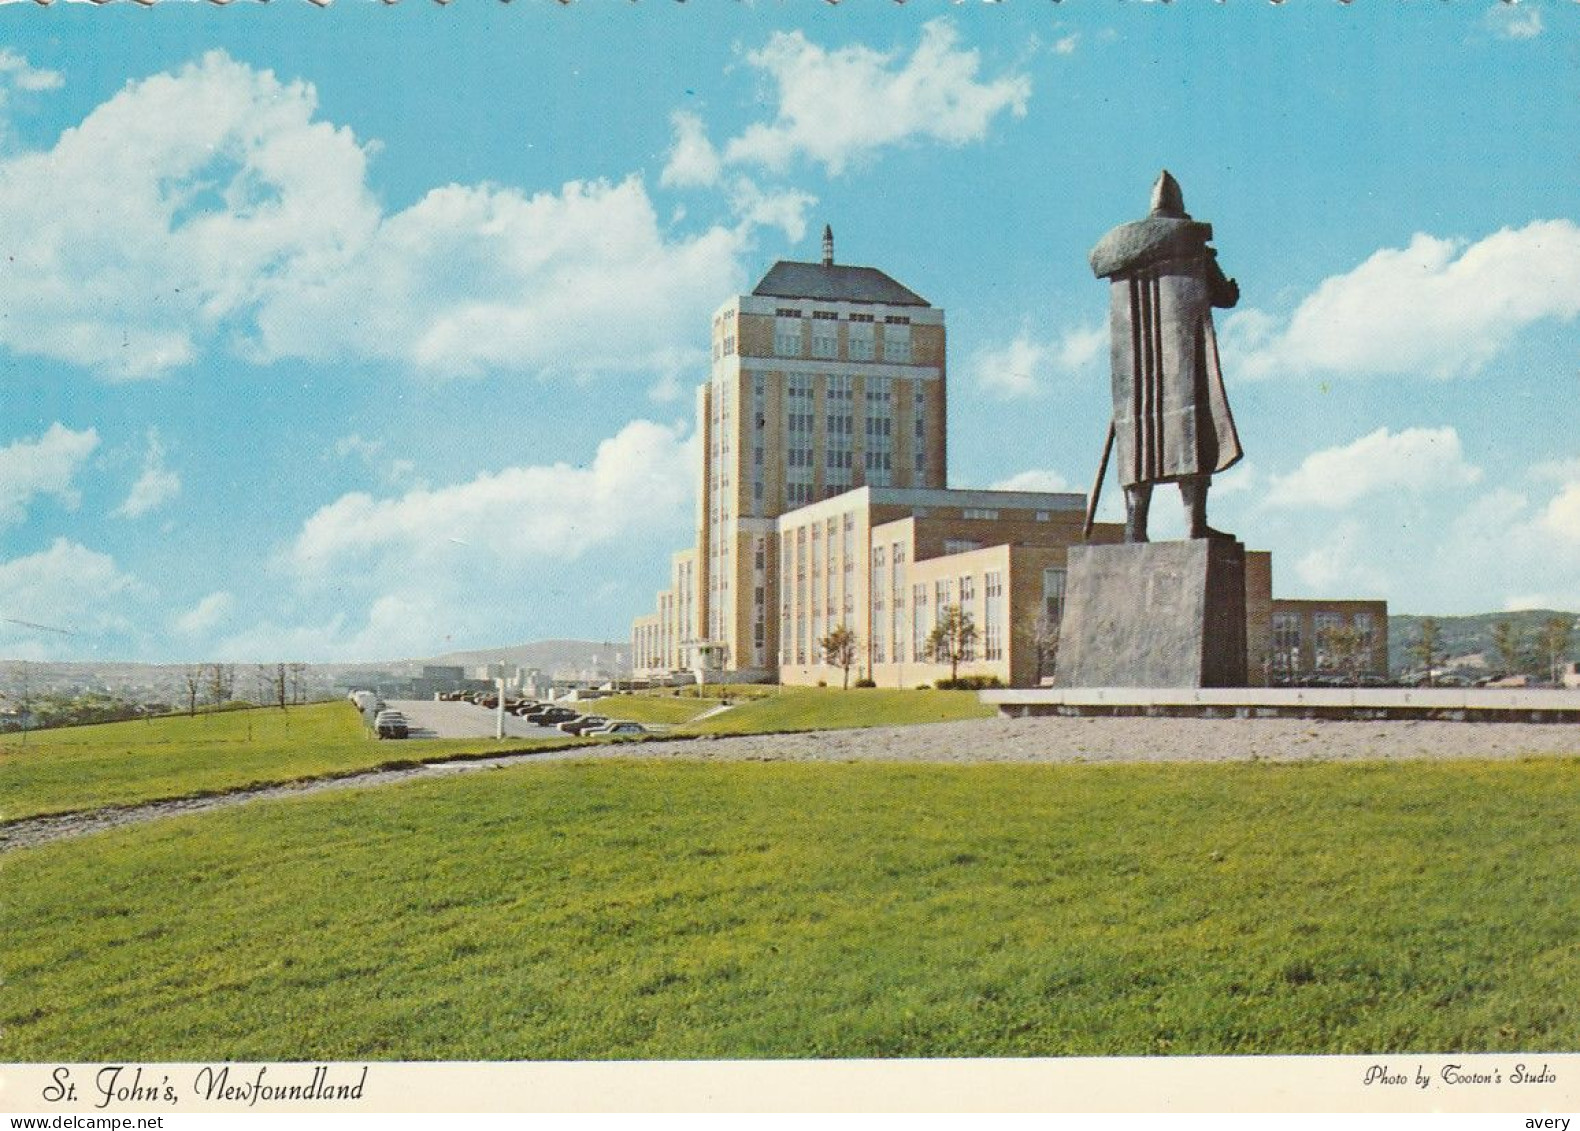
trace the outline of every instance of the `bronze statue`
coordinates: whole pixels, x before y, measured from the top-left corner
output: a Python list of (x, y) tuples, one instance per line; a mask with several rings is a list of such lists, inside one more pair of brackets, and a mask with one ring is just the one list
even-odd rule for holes
[[(1110, 319), (1113, 415), (1103, 466), (1117, 440), (1119, 481), (1126, 496), (1126, 542), (1145, 542), (1152, 486), (1160, 482), (1178, 482), (1187, 516), (1188, 537), (1201, 539), (1214, 533), (1206, 523), (1206, 498), (1212, 475), (1235, 464), (1243, 455), (1225, 393), (1210, 308), (1230, 308), (1239, 301), (1238, 284), (1224, 275), (1210, 246), (1212, 225), (1195, 221), (1184, 210), (1182, 193), (1176, 179), (1164, 170), (1153, 187), (1151, 213), (1147, 218), (1118, 226), (1102, 238), (1089, 257), (1096, 276), (1111, 279)], [(1095, 513), (1097, 492), (1094, 488), (1088, 519)]]

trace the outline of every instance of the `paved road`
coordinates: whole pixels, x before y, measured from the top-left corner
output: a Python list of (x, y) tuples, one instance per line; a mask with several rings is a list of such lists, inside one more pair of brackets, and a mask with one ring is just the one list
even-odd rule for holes
[[(411, 739), (494, 737), (496, 733), (496, 712), (470, 703), (427, 700), (393, 700), (387, 700), (387, 708), (401, 712), (408, 720)], [(504, 716), (506, 737), (541, 738), (560, 735), (556, 729), (542, 727), (507, 712)]]

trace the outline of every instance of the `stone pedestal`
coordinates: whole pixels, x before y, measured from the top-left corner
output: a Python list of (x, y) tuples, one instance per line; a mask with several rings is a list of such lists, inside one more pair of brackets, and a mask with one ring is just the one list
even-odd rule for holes
[(1245, 547), (1231, 536), (1215, 536), (1185, 541), (1077, 546), (1069, 550), (1065, 605), (1054, 680), (1058, 687), (1141, 687), (1168, 688), (1245, 686), (1247, 679)]

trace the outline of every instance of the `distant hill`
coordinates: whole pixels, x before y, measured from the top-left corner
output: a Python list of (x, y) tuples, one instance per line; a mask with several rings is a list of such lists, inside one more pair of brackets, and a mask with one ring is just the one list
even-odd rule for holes
[[(1545, 671), (1546, 658), (1538, 655), (1537, 644), (1542, 626), (1553, 617), (1567, 618), (1572, 626), (1580, 618), (1580, 614), (1555, 610), (1523, 610), (1462, 616), (1434, 616), (1439, 628), (1441, 652), (1447, 659), (1480, 654), (1490, 668), (1499, 668), (1500, 662), (1494, 639), (1494, 626), (1505, 621), (1514, 625), (1522, 642), (1526, 662), (1521, 665), (1537, 672)], [(1396, 615), (1389, 617), (1389, 668), (1395, 672), (1418, 666), (1409, 653), (1409, 648), (1420, 639), (1420, 626), (1425, 616)], [(1580, 659), (1580, 628), (1571, 632), (1570, 659)]]
[(592, 667), (594, 655), (598, 657), (598, 666), (607, 669), (615, 667), (614, 657), (618, 653), (622, 670), (629, 667), (629, 640), (597, 641), (561, 639), (539, 641), (516, 645), (451, 652), (417, 661), (424, 664), (474, 666), (504, 661), (509, 665), (540, 669), (548, 673), (560, 669), (578, 669)]
[[(106, 661), (25, 661), (0, 659), (0, 706), (45, 696), (67, 697), (92, 692), (135, 702), (156, 702), (178, 705), (187, 703), (189, 672), (200, 680), (199, 702), (206, 702), (210, 664), (152, 664)], [(629, 642), (561, 639), (447, 653), (429, 658), (304, 665), (300, 685), (308, 699), (331, 694), (341, 678), (351, 673), (386, 673), (394, 678), (417, 675), (424, 664), (470, 667), (505, 661), (508, 665), (539, 669), (549, 674), (590, 669), (595, 655), (600, 670), (622, 673), (629, 669)], [(234, 698), (271, 701), (274, 665), (234, 664)]]

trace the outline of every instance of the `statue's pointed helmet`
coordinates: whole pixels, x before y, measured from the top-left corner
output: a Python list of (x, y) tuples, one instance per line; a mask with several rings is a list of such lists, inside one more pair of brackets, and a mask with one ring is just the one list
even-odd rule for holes
[(1151, 199), (1151, 214), (1157, 216), (1188, 220), (1189, 216), (1184, 209), (1182, 191), (1178, 182), (1167, 170), (1163, 170), (1153, 185)]

